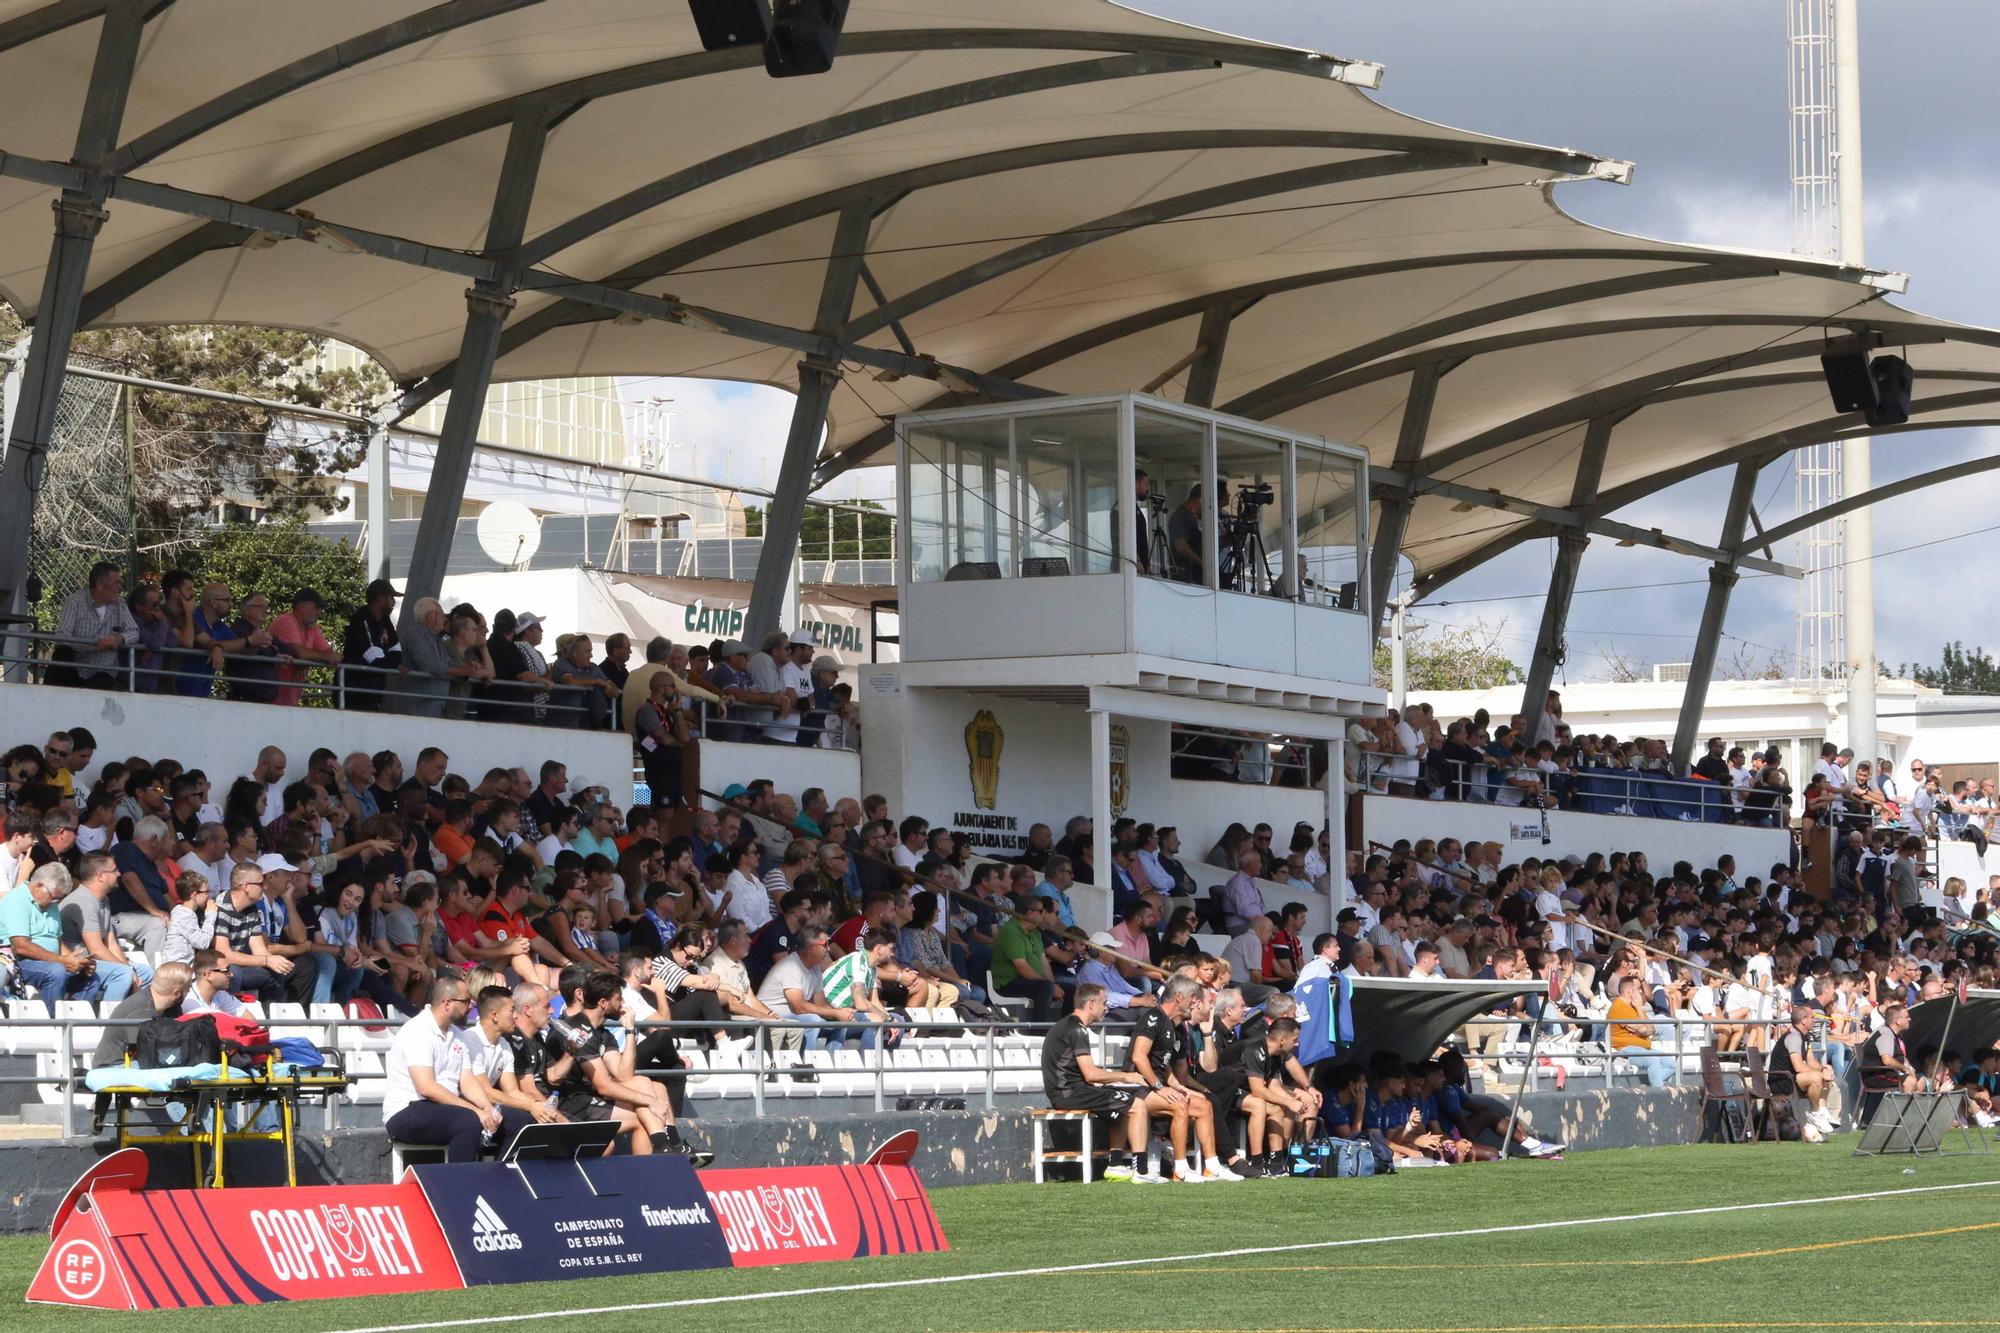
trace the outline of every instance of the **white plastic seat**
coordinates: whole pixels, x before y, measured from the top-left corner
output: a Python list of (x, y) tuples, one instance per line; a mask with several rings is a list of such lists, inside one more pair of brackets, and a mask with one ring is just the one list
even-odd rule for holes
[[(98, 1014), (92, 1002), (78, 1000), (58, 1000), (55, 1007), (55, 1016), (72, 1027), (72, 1053), (79, 1061), (86, 1061), (102, 1037), (104, 1029), (96, 1024)], [(55, 1038), (50, 1049), (60, 1052), (60, 1032), (56, 1029), (50, 1029)]]
[(366, 1049), (353, 1051), (346, 1059), (346, 1072), (353, 1081), (347, 1092), (348, 1101), (355, 1104), (378, 1104), (383, 1101), (386, 1088), (384, 1060), (378, 1052)]
[[(59, 1047), (59, 1035), (54, 1027), (44, 1025), (29, 1027), (9, 1027), (8, 1032), (8, 1049), (15, 1054), (26, 1054), (45, 1051), (56, 1051)], [(9, 1002), (7, 1009), (9, 1018), (17, 1020), (46, 1020), (51, 1016), (48, 1006), (40, 1000), (20, 999)]]

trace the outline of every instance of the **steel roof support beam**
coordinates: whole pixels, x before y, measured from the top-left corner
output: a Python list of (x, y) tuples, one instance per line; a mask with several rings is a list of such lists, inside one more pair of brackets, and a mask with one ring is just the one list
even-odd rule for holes
[(1188, 367), (1188, 377), (1183, 400), (1186, 404), (1211, 409), (1225, 354), (1230, 330), (1238, 309), (1232, 302), (1213, 305), (1204, 312), (1197, 333), (1193, 359)]
[[(1671, 759), (1673, 775), (1686, 775), (1694, 758), (1693, 751), (1707, 696), (1730, 599), (1740, 575), (1738, 561), (1731, 559), (1716, 562), (1709, 570), (1709, 584), (1677, 724)], [(1720, 544), (1731, 550), (1741, 545), (1761, 464), (1750, 460), (1737, 466), (1725, 514)]]
[[(518, 273), (506, 267), (475, 283), (466, 293), (467, 314), (459, 356), (403, 591), (406, 632), (416, 631), (410, 616), (419, 599), (438, 596), (456, 531), (467, 479), (505, 319), (515, 306)], [(486, 233), (487, 249), (496, 252), (512, 251), (524, 233), (552, 120), (550, 108), (527, 109), (513, 124), (496, 188)]]
[[(1525, 684), (1521, 713), (1526, 744), (1534, 744), (1546, 711), (1547, 700), (1556, 667), (1566, 660), (1566, 621), (1582, 557), (1590, 542), (1588, 529), (1568, 529), (1558, 534), (1558, 545), (1548, 593)], [(1573, 481), (1570, 502), (1571, 511), (1586, 511), (1596, 498), (1611, 434), (1619, 418), (1605, 417), (1591, 421)]]
[(1932, 470), (1877, 487), (1857, 495), (1849, 496), (1758, 534), (1755, 539), (1739, 542), (1738, 550), (1747, 551), (1793, 536), (1811, 527), (1859, 509), (1941, 484), (2000, 469), (2000, 455), (1992, 455)]
[[(1933, 339), (1936, 331), (1917, 322), (1894, 319), (1870, 320), (1850, 316), (1742, 315), (1696, 313), (1568, 323), (1449, 343), (1383, 359), (1301, 389), (1265, 418), (1371, 383), (1409, 373), (1419, 365), (1438, 360), (1457, 362), (1490, 352), (1608, 334), (1700, 327), (1823, 327), (1859, 333), (1880, 329), (1887, 341)], [(1272, 296), (1368, 277), (1448, 267), (1515, 261), (1551, 262), (1576, 259), (1658, 260), (1658, 252), (1557, 250), (1544, 252), (1501, 251), (1418, 257), (1280, 278), (1235, 289), (1222, 295)], [(1199, 313), (1217, 298), (1213, 293), (1131, 315), (1024, 355), (997, 368), (996, 373), (1020, 378), (1120, 339)], [(851, 446), (821, 469), (824, 480), (862, 462), (888, 444), (891, 434), (886, 427)], [(1826, 277), (1844, 276), (1822, 263), (1759, 256), (1756, 271), (1797, 272)], [(1959, 337), (2000, 346), (2000, 335), (1980, 336), (1977, 330), (1959, 332)], [(941, 399), (928, 406), (940, 409), (973, 399)], [(1867, 280), (1856, 271), (1843, 274), (1856, 281)]]
[[(0, 467), (0, 611), (19, 613), (28, 572), (34, 508), (51, 439), (70, 347), (77, 330), (94, 242), (106, 218), (102, 189), (65, 189), (54, 205), (54, 232), (4, 459)], [(87, 165), (99, 164), (115, 146), (125, 111), (146, 23), (163, 5), (157, 0), (123, 0), (105, 8), (75, 143), (74, 162)]]
[[(1687, 480), (1722, 467), (1753, 460), (1764, 462), (1800, 447), (1860, 433), (1882, 436), (1942, 429), (1958, 429), (2000, 425), (2000, 416), (1921, 419), (1923, 413), (1940, 413), (2000, 402), (2000, 390), (1990, 389), (1913, 402), (1913, 420), (1900, 426), (1869, 428), (1855, 412), (1775, 432), (1735, 445), (1711, 458), (1698, 461), (1600, 493), (1596, 508), (1609, 513)], [(1503, 531), (1477, 548), (1419, 576), (1414, 587), (1419, 599), (1426, 598), (1456, 579), (1525, 542), (1554, 535), (1558, 525), (1541, 516), (1534, 521)], [(1676, 540), (1673, 548), (1686, 555), (1714, 550), (1719, 560), (1735, 554)], [(1789, 566), (1767, 572), (1797, 576), (1799, 570)], [(1425, 482), (1426, 490), (1444, 493), (1437, 483)]]
[[(781, 617), (796, 611), (795, 573), (803, 514), (831, 398), (842, 378), (839, 362), (809, 357), (799, 363), (799, 386), (774, 495), (765, 510), (762, 540), (743, 637), (753, 644), (780, 626)], [(835, 232), (814, 323), (814, 331), (831, 336), (849, 318), (876, 209), (874, 201), (857, 201), (842, 212)]]
[[(1369, 606), (1375, 622), (1375, 636), (1380, 635), (1402, 543), (1416, 496), (1406, 488), (1398, 488), (1382, 493), (1369, 565), (1371, 585)], [(1407, 394), (1394, 458), (1397, 469), (1406, 471), (1421, 458), (1441, 373), (1440, 364), (1433, 361), (1414, 372)]]
[[(1797, 577), (1800, 569), (1782, 562), (1734, 553), (1724, 548), (1599, 516), (1608, 506), (1602, 497), (1583, 510), (1568, 509), (1464, 485), (1409, 476), (1388, 468), (1371, 471), (1371, 483), (1385, 503), (1398, 492), (1409, 495), (1413, 505), (1416, 499), (1435, 497), (1451, 500), (1460, 505), (1516, 514), (1533, 519), (1534, 536), (1554, 535), (1563, 531), (1578, 531), (1613, 538), (1622, 545), (1640, 546), (1711, 560), (1738, 558), (1740, 562), (1761, 572)], [(1615, 422), (1623, 418), (1614, 414), (1602, 419)]]

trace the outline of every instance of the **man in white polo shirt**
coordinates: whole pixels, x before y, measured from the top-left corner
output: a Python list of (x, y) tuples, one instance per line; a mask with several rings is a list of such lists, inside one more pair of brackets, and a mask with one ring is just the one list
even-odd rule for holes
[(392, 1142), (445, 1145), (447, 1162), (476, 1162), (486, 1142), (497, 1143), (508, 1118), (477, 1086), (460, 1083), (467, 1053), (455, 1030), (465, 1021), (470, 1008), (463, 978), (443, 975), (431, 983), (428, 1008), (407, 1021), (398, 1032), (388, 1056), (383, 1111), (385, 1128)]

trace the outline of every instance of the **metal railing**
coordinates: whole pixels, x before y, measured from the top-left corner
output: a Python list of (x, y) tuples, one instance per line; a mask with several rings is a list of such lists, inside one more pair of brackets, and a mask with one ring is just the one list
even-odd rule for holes
[[(1000, 1074), (1041, 1073), (1038, 1055), (1022, 1063), (1002, 1062), (1001, 1034), (1018, 1032), (1038, 1040), (1047, 1027), (1022, 1021), (999, 1022), (894, 1020), (879, 1024), (863, 1020), (823, 1023), (733, 1017), (721, 1023), (692, 1020), (647, 1020), (630, 1029), (641, 1036), (658, 1031), (713, 1032), (721, 1027), (754, 1038), (744, 1066), (636, 1070), (637, 1075), (664, 1082), (700, 1079), (747, 1080), (754, 1116), (766, 1115), (767, 1085), (786, 1079), (856, 1076), (872, 1080), (872, 1109), (885, 1112), (895, 1096), (944, 1094), (893, 1089), (891, 1082), (944, 1074), (961, 1081), (967, 1076), (983, 1076), (984, 1087), (950, 1095), (982, 1095), (984, 1110), (994, 1108)], [(96, 1096), (85, 1086), (77, 1063), (80, 1028), (90, 1036), (86, 1049), (93, 1050), (104, 1029), (141, 1027), (142, 1019), (0, 1016), (0, 1041), (17, 1056), (56, 1054), (58, 1072), (0, 1076), (0, 1086), (56, 1087), (61, 1093), (61, 1127), (65, 1139), (75, 1134), (78, 1098), (88, 1103)], [(336, 1057), (352, 1085), (386, 1078), (386, 1070), (353, 1068), (355, 1054), (387, 1055), (390, 1035), (406, 1020), (399, 1018), (350, 1018), (262, 1018), (276, 1036), (301, 1035), (308, 1030), (325, 1035), (319, 1049)], [(895, 1050), (882, 1047), (875, 1030), (900, 1032), (908, 1036), (972, 1034), (976, 1061), (938, 1068), (895, 1064)], [(823, 1067), (802, 1062), (803, 1052), (781, 1049), (777, 1034), (798, 1032), (802, 1044), (836, 1031), (863, 1034), (859, 1069)], [(55, 1051), (21, 1050), (13, 1031), (57, 1029)], [(1129, 1049), (1130, 1033), (1113, 1030), (1091, 1033), (1095, 1049)], [(343, 1045), (337, 1036), (340, 1029), (373, 1030), (369, 1045)], [(330, 1132), (338, 1127), (338, 1097), (325, 1102), (325, 1128)], [(345, 1100), (360, 1103), (351, 1090)]]
[[(91, 645), (50, 633), (13, 628), (0, 632), (0, 670), (7, 679), (37, 684), (64, 684), (68, 672), (76, 686), (137, 694), (177, 694), (177, 682), (188, 678), (206, 683), (208, 692), (185, 697), (214, 698), (219, 685), (230, 702), (272, 702), (272, 698), (245, 697), (288, 689), (325, 699), (332, 708), (348, 709), (352, 697), (419, 700), (427, 706), (468, 705), (467, 716), (477, 720), (481, 702), (507, 713), (487, 720), (531, 725), (533, 711), (557, 715), (565, 720), (549, 724), (577, 727), (589, 709), (562, 700), (585, 687), (501, 681), (480, 684), (476, 692), (461, 697), (397, 688), (412, 672), (361, 664), (304, 662), (283, 654), (222, 653), (223, 670), (213, 670), (211, 651), (173, 646), (155, 650), (120, 648), (109, 665), (85, 665), (55, 657), (54, 648), (88, 649)], [(304, 668), (306, 677), (280, 681), (275, 672), (280, 665)], [(28, 651), (17, 650), (10, 640), (27, 641)], [(545, 703), (535, 700), (540, 691), (551, 695)], [(531, 713), (526, 721), (515, 713)], [(50, 651), (34, 652), (36, 644)]]
[[(272, 702), (268, 699), (240, 697), (238, 688), (274, 694), (278, 688), (296, 688), (304, 695), (324, 697), (332, 708), (347, 709), (359, 696), (392, 701), (386, 712), (403, 715), (393, 700), (421, 700), (426, 707), (464, 706), (464, 719), (508, 725), (623, 731), (621, 698), (609, 698), (610, 726), (587, 727), (588, 706), (565, 701), (589, 687), (502, 681), (480, 683), (466, 695), (424, 693), (396, 687), (408, 676), (399, 669), (347, 663), (305, 664), (311, 673), (323, 673), (331, 679), (276, 680), (277, 664), (300, 665), (288, 656), (222, 652), (224, 670), (213, 671), (209, 651), (175, 646), (146, 653), (159, 661), (144, 661), (140, 650), (119, 649), (115, 664), (90, 668), (100, 679), (74, 682), (81, 688), (114, 688), (118, 693), (173, 695), (180, 679), (203, 680), (210, 693), (191, 696), (238, 702)], [(828, 710), (804, 708), (790, 739), (764, 735), (770, 720), (717, 716), (715, 704), (692, 699), (690, 726), (693, 737), (779, 745), (795, 744), (798, 733), (818, 738), (835, 734), (834, 748), (853, 751), (852, 730), (832, 723)], [(33, 648), (88, 647), (51, 633), (10, 628), (0, 633), (0, 677), (32, 684), (65, 683), (58, 673), (79, 668)], [(231, 672), (230, 665), (252, 663), (272, 674)], [(17, 651), (9, 640), (26, 640), (29, 651)], [(728, 727), (727, 733), (710, 737), (711, 728)]]
[[(1543, 772), (1530, 765), (1510, 765), (1366, 751), (1357, 755), (1357, 786), (1373, 794), (1436, 794), (1446, 801), (1535, 809), (1570, 810), (1579, 799), (1609, 800), (1609, 808), (1590, 812), (1630, 817), (1700, 819), (1721, 805), (1728, 821), (1748, 827), (1783, 828), (1784, 807), (1773, 810), (1736, 804), (1732, 790), (1667, 774), (1594, 767)], [(1683, 813), (1648, 813), (1641, 805)], [(1584, 791), (1586, 787), (1611, 788), (1615, 793)]]
[[(1232, 782), (1247, 785), (1276, 785), (1302, 788), (1311, 786), (1312, 741), (1273, 737), (1265, 734), (1173, 724), (1170, 739), (1170, 774), (1180, 780)], [(1209, 772), (1195, 772), (1196, 765), (1206, 767)]]

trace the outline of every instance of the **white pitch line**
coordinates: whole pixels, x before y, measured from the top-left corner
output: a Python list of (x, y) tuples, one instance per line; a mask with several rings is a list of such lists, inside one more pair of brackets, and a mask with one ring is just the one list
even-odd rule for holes
[(1620, 1224), (1633, 1222), (1858, 1201), (1972, 1189), (2000, 1187), (2000, 1181), (1981, 1181), (1815, 1197), (1541, 1222), (1320, 1241), (1064, 1265), (845, 1284), (518, 1314), (493, 1314), (470, 1318), (354, 1328), (335, 1333), (402, 1333), (609, 1314), (689, 1308), (789, 1298), (1041, 1276), (1416, 1241), (1472, 1237)]

